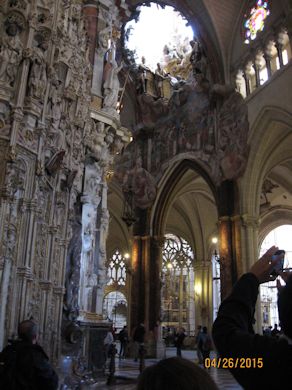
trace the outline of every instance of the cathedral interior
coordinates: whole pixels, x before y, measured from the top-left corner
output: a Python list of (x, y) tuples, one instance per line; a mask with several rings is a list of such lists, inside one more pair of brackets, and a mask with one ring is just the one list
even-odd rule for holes
[[(130, 333), (138, 323), (145, 323), (147, 356), (159, 358), (163, 346), (171, 341), (171, 334), (177, 327), (185, 327), (187, 344), (191, 346), (198, 325), (212, 327), (220, 302), (231, 290), (234, 283), (258, 258), (269, 234), (282, 227), (289, 234), (292, 220), (292, 1), (217, 0), (169, 0), (150, 3), (133, 0), (1, 0), (0, 9), (0, 350), (6, 345), (8, 339), (16, 337), (18, 322), (31, 318), (39, 324), (39, 341), (57, 368), (65, 356), (97, 372), (103, 367), (103, 339), (110, 323), (119, 331), (126, 324)], [(154, 5), (159, 10), (173, 9), (192, 30), (192, 37), (170, 36), (153, 66), (142, 51), (147, 42), (153, 46), (155, 39), (145, 30), (145, 43), (140, 41), (141, 57), (127, 44), (133, 29), (128, 23), (137, 24), (144, 9)], [(262, 287), (261, 302), (257, 305), (255, 329), (259, 331), (275, 322), (273, 286)], [(292, 249), (288, 236), (285, 243), (287, 268), (292, 267)], [(163, 342), (156, 335), (157, 325)]]

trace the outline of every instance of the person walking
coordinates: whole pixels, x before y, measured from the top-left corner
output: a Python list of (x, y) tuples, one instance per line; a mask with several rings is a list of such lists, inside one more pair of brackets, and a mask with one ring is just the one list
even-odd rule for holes
[(121, 331), (119, 333), (118, 338), (120, 342), (120, 347), (119, 358), (121, 359), (125, 359), (126, 355), (126, 353), (128, 342), (128, 335), (127, 326), (125, 325)]
[(202, 325), (198, 325), (197, 329), (197, 333), (196, 337), (195, 342), (197, 348), (197, 352), (198, 362), (199, 364), (203, 364), (203, 356), (200, 348), (198, 347), (201, 335), (202, 335), (203, 330)]
[(177, 351), (177, 356), (181, 357), (182, 355), (182, 347), (184, 342), (185, 336), (185, 329), (181, 327), (175, 336), (175, 344)]
[(104, 368), (106, 371), (109, 356), (109, 352), (111, 347), (114, 343), (113, 329), (112, 326), (110, 326), (103, 341), (104, 355)]
[(212, 348), (212, 341), (210, 335), (208, 334), (208, 330), (206, 326), (205, 325), (202, 329), (202, 333), (201, 331), (198, 342), (198, 349), (200, 352), (201, 357), (202, 355), (202, 360), (201, 364), (203, 363), (205, 367), (205, 359), (210, 357), (210, 352)]

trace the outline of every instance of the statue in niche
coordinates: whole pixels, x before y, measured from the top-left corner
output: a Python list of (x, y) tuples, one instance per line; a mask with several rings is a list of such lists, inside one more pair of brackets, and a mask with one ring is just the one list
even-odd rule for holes
[(51, 118), (50, 137), (52, 140), (53, 146), (59, 149), (65, 149), (65, 136), (64, 127), (61, 128), (61, 114), (62, 110), (61, 105), (62, 101), (61, 94), (61, 81), (57, 79), (53, 79), (51, 87), (48, 102), (48, 107), (49, 115)]
[(164, 116), (165, 117), (168, 112), (168, 107), (166, 99), (154, 99), (151, 95), (147, 94), (140, 94), (137, 98), (139, 109), (139, 122), (137, 126), (138, 128), (143, 127), (150, 127), (150, 128), (154, 127), (158, 120)]
[(7, 24), (6, 31), (7, 36), (3, 36), (0, 42), (0, 80), (6, 83), (10, 86), (13, 86), (15, 81), (16, 76), (19, 65), (22, 58), (22, 53), (23, 45), (19, 37), (19, 34), (21, 30), (17, 22), (13, 23), (12, 22)]
[(99, 163), (95, 162), (91, 162), (93, 163), (87, 165), (86, 167), (85, 182), (85, 194), (87, 195), (88, 199), (88, 203), (92, 203), (93, 204), (97, 207), (100, 202), (101, 199), (100, 194), (100, 184), (102, 179), (101, 174), (102, 176), (102, 170)]
[(183, 60), (184, 54), (178, 53), (177, 49), (175, 48), (169, 48), (169, 46), (165, 44), (163, 51), (163, 56), (164, 60), (162, 65), (165, 72), (170, 79), (170, 83), (173, 87), (178, 83), (182, 81), (182, 79), (181, 75), (182, 65), (181, 65)]
[(75, 212), (75, 221), (73, 225), (73, 233), (69, 245), (66, 260), (65, 286), (64, 305), (63, 311), (66, 319), (70, 321), (74, 321), (77, 319), (79, 312), (78, 298), (80, 278), (81, 253), (82, 243), (82, 226), (80, 221), (81, 219), (81, 207), (80, 200), (77, 199), (74, 206)]
[(151, 71), (146, 65), (146, 60), (144, 56), (142, 56), (141, 59), (141, 63), (138, 67), (138, 78), (137, 91), (139, 94), (146, 93), (147, 93), (148, 84), (149, 76), (150, 78)]
[(99, 49), (102, 54), (103, 51), (103, 55), (105, 54), (109, 47), (109, 39), (111, 38), (112, 32), (111, 26), (108, 26), (99, 32), (98, 37), (98, 43)]
[(194, 76), (199, 73), (203, 75), (203, 77), (206, 77), (207, 69), (207, 59), (203, 48), (201, 44), (197, 38), (194, 38), (190, 43), (192, 50), (190, 57), (190, 61), (192, 65), (193, 70), (193, 74)]
[(46, 52), (48, 48), (48, 43), (44, 37), (39, 37), (39, 42), (37, 46), (33, 50), (31, 58), (31, 65), (28, 83), (28, 95), (34, 98), (40, 99), (44, 97), (45, 90), (47, 82), (47, 67), (45, 59)]
[(95, 62), (93, 70), (92, 87), (98, 95), (102, 96), (102, 91), (103, 83), (105, 79), (105, 55), (109, 48), (109, 42), (111, 38), (112, 34), (112, 30), (111, 26), (107, 26), (99, 32), (98, 37), (98, 46), (96, 50)]
[(142, 167), (142, 159), (139, 155), (133, 168), (127, 171), (123, 179), (123, 188), (124, 192), (133, 191), (133, 198), (135, 206), (144, 209), (148, 208), (153, 202), (156, 196), (156, 185), (155, 181), (153, 177), (147, 170)]
[(115, 58), (116, 54), (115, 47), (114, 43), (113, 43), (108, 53), (108, 57), (106, 63), (104, 71), (104, 84), (103, 82), (104, 95), (103, 108), (107, 109), (111, 112), (116, 112), (118, 100), (118, 97), (120, 89), (120, 84), (119, 80), (118, 75), (123, 66), (123, 62), (118, 66)]
[(157, 95), (159, 98), (163, 98), (164, 96), (163, 86), (163, 82), (166, 78), (166, 74), (164, 70), (162, 68), (160, 64), (161, 63), (157, 63), (157, 67), (155, 71), (155, 83), (157, 94)]

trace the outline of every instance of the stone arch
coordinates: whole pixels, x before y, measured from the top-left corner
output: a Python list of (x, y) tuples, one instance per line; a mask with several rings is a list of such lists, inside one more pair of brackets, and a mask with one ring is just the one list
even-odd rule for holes
[[(249, 139), (249, 143), (252, 138), (253, 142), (250, 146), (250, 152), (247, 167), (243, 178), (239, 183), (240, 193), (242, 194), (240, 208), (242, 213), (254, 216), (259, 215), (259, 199), (264, 178), (272, 168), (282, 163), (287, 160), (291, 159), (292, 135), (291, 131), (292, 123), (292, 115), (288, 112), (278, 107), (267, 106), (259, 114), (250, 132)], [(265, 142), (262, 142), (264, 138)]]
[(109, 253), (113, 251), (117, 245), (126, 252), (130, 252), (130, 244), (131, 242), (129, 229), (127, 228), (126, 224), (122, 219), (123, 210), (124, 204), (124, 199), (121, 188), (118, 184), (116, 180), (112, 180), (109, 185), (108, 203), (108, 207), (110, 214), (110, 238), (107, 242), (107, 252)]
[(282, 225), (292, 225), (292, 207), (286, 207), (280, 206), (282, 207), (274, 207), (266, 212), (262, 217), (259, 229), (259, 247), (261, 247), (263, 241), (268, 234), (273, 230), (278, 227)]
[(214, 197), (216, 205), (218, 201), (218, 195), (216, 187), (212, 180), (208, 174), (205, 170), (196, 160), (185, 159), (180, 161), (176, 164), (171, 167), (165, 174), (161, 180), (161, 188), (159, 192), (152, 210), (150, 222), (150, 229), (153, 236), (161, 237), (163, 234), (165, 222), (167, 211), (170, 206), (171, 202), (173, 198), (173, 192), (178, 184), (183, 175), (189, 170), (193, 170), (205, 180), (209, 187)]

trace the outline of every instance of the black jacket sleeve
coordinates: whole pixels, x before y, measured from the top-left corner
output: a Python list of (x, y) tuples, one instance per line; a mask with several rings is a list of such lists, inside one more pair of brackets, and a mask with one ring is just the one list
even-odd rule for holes
[[(244, 388), (249, 389), (263, 388), (268, 389), (275, 389), (279, 388), (279, 379), (282, 373), (287, 378), (287, 371), (291, 372), (289, 380), (292, 380), (292, 348), (285, 339), (275, 339), (271, 337), (255, 334), (252, 328), (256, 302), (259, 288), (259, 283), (256, 277), (252, 273), (247, 273), (241, 277), (235, 285), (232, 292), (229, 297), (222, 302), (216, 319), (213, 326), (212, 334), (215, 345), (221, 358), (226, 358), (227, 366), (231, 360), (234, 362), (238, 359), (238, 368), (230, 370), (238, 381)], [(257, 364), (261, 359), (263, 366)], [(246, 367), (251, 364), (250, 368)]]
[(39, 389), (46, 390), (56, 390), (58, 387), (58, 377), (56, 373), (52, 367), (45, 353), (41, 347), (34, 349), (33, 356), (33, 363), (35, 374), (35, 380)]

